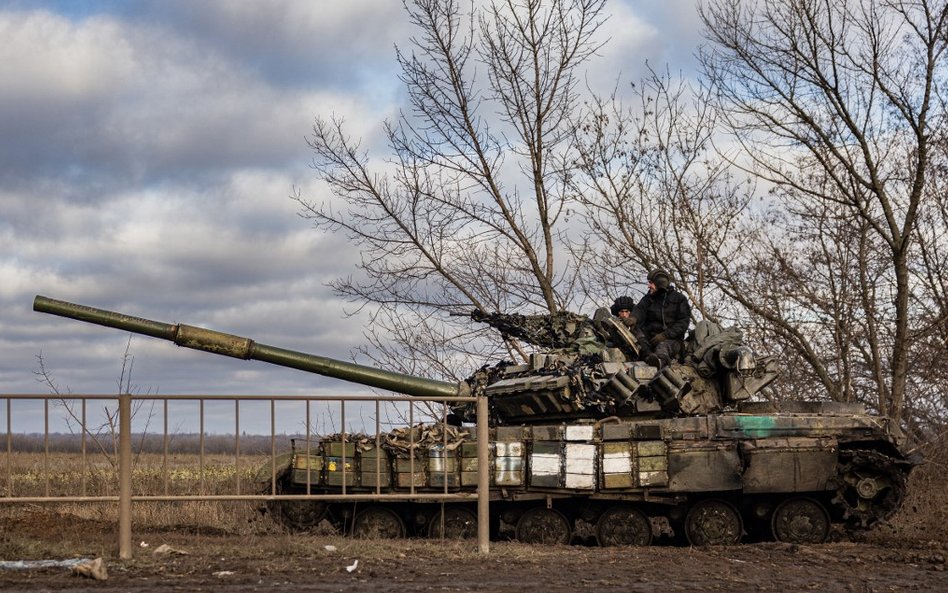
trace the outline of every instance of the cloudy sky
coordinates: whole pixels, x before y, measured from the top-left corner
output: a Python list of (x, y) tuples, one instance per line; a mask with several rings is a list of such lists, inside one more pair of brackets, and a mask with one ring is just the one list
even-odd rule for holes
[[(362, 340), (363, 317), (346, 317), (346, 306), (325, 285), (330, 279), (355, 273), (359, 255), (339, 236), (322, 234), (297, 215), (297, 205), (289, 197), (296, 187), (309, 199), (332, 199), (311, 171), (305, 138), (315, 115), (342, 115), (367, 146), (377, 146), (381, 122), (395, 114), (406, 99), (397, 79), (394, 45), (406, 46), (411, 31), (399, 0), (6, 0), (0, 8), (0, 310), (0, 393), (46, 393), (35, 375), (40, 354), (61, 388), (77, 393), (115, 393), (128, 333), (31, 312), (33, 296), (39, 294), (162, 321), (200, 325), (254, 338), (263, 343), (345, 359)], [(330, 394), (353, 389), (340, 382), (256, 362), (244, 362), (178, 348), (166, 342), (140, 337), (132, 339), (133, 382), (142, 392), (192, 393)], [(608, 86), (618, 75), (629, 81), (641, 75), (646, 64), (691, 69), (699, 33), (694, 0), (614, 0), (607, 9), (612, 16), (603, 34), (611, 39), (588, 75), (591, 82)]]

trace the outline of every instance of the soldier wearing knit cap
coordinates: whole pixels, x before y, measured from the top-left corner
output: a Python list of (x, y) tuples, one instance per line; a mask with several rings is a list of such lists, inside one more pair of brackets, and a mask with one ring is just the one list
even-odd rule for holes
[(631, 310), (635, 307), (635, 302), (630, 296), (619, 296), (614, 302), (610, 309), (612, 315), (624, 320), (630, 318)]

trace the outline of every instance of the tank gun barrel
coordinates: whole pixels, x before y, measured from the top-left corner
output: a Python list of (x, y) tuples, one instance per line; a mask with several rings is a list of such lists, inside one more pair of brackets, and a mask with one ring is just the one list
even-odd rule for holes
[(246, 360), (253, 359), (378, 388), (420, 397), (450, 397), (471, 395), (467, 382), (454, 383), (409, 375), (258, 343), (251, 339), (208, 329), (182, 324), (169, 324), (37, 295), (33, 304), (33, 310), (171, 341), (179, 346)]

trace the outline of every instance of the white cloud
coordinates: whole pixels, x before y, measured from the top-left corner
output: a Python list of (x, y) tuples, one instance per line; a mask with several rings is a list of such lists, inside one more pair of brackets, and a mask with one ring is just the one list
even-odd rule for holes
[(622, 5), (636, 14), (639, 19), (647, 25), (649, 32), (647, 43), (639, 48), (639, 61), (643, 63), (646, 58), (654, 68), (661, 70), (668, 66), (673, 73), (681, 72), (687, 77), (694, 77), (698, 66), (695, 55), (702, 40), (701, 30), (702, 26), (698, 12), (698, 3), (694, 0), (665, 0), (661, 2), (650, 0), (623, 0)]
[(602, 38), (609, 38), (598, 57), (591, 61), (590, 82), (593, 89), (598, 92), (607, 92), (620, 76), (625, 83), (640, 77), (643, 73), (646, 60), (653, 60), (655, 56), (654, 48), (659, 36), (659, 31), (626, 3), (619, 2), (607, 5), (609, 19), (601, 29)]
[(24, 13), (0, 13), (0, 36), (5, 40), (0, 46), (0, 64), (5, 84), (0, 86), (0, 106), (6, 109), (19, 105), (23, 108), (32, 108), (37, 103), (73, 104), (107, 99), (121, 80), (127, 77), (134, 69), (132, 50), (121, 26), (110, 18), (95, 18), (78, 25), (51, 13), (36, 11)]
[[(270, 80), (240, 56), (164, 24), (135, 21), (129, 23), (102, 16), (76, 22), (45, 12), (0, 13), (0, 31), (11, 35), (0, 51), (0, 128), (6, 140), (0, 147), (0, 176), (26, 183), (38, 176), (55, 176), (77, 183), (152, 183), (165, 176), (204, 175), (239, 166), (281, 166), (291, 158), (305, 163), (306, 154), (303, 139), (315, 109), (322, 113), (338, 111), (357, 115), (353, 119), (374, 121), (366, 112), (379, 106), (358, 89), (316, 88), (317, 79), (284, 86)], [(242, 13), (237, 35), (254, 23), (268, 31), (267, 24)]]
[[(294, 186), (309, 187), (312, 174), (305, 166), (309, 156), (303, 140), (315, 111), (341, 105), (339, 111), (357, 120), (375, 121), (365, 101), (340, 89), (276, 85), (230, 54), (161, 23), (126, 21), (105, 14), (80, 21), (40, 11), (27, 13), (0, 13), (0, 30), (7, 34), (0, 65), (0, 127), (3, 131), (0, 195), (5, 211), (0, 223), (0, 330), (0, 376), (7, 391), (39, 390), (32, 374), (39, 351), (48, 357), (60, 380), (77, 391), (112, 392), (126, 334), (32, 313), (29, 304), (36, 293), (165, 320), (206, 324), (290, 342), (297, 348), (313, 343), (329, 354), (344, 357), (357, 342), (358, 330), (334, 330), (349, 323), (324, 283), (351, 269), (359, 254), (348, 252), (342, 238), (321, 236), (295, 215), (296, 206), (288, 197)], [(247, 366), (137, 338), (133, 346), (140, 378), (148, 387), (176, 391), (291, 391), (331, 382), (280, 369), (255, 371), (269, 378), (256, 387), (235, 379)], [(284, 384), (276, 376), (290, 373)]]

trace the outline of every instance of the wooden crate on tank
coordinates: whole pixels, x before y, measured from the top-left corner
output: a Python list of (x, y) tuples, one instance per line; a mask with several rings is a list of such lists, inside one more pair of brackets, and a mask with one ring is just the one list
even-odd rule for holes
[(291, 481), (296, 484), (304, 484), (318, 485), (323, 482), (324, 456), (314, 451), (309, 454), (296, 452), (293, 457)]
[(396, 479), (396, 484), (398, 488), (422, 488), (427, 486), (427, 477), (425, 471), (425, 460), (419, 457), (399, 457), (395, 459)]
[(635, 441), (633, 445), (633, 462), (636, 473), (636, 485), (640, 487), (648, 487), (665, 486), (668, 482), (668, 457), (667, 446), (664, 441)]
[(333, 486), (342, 486), (344, 478), (346, 487), (358, 485), (358, 476), (356, 472), (356, 463), (354, 458), (347, 458), (343, 461), (342, 457), (327, 456), (325, 459), (326, 467), (326, 484)]
[(498, 441), (492, 444), (494, 451), (493, 478), (492, 482), (498, 486), (523, 486), (524, 470), (524, 454), (525, 450), (524, 443), (520, 441)]
[(636, 487), (633, 470), (632, 443), (627, 442), (605, 442), (602, 446), (602, 462), (601, 466), (603, 485), (604, 489), (619, 489)]
[(457, 449), (446, 449), (443, 444), (436, 444), (428, 448), (428, 470), (430, 485), (437, 488), (458, 488), (460, 485), (460, 466)]
[(355, 457), (355, 443), (338, 441), (323, 441), (322, 446), (325, 458), (325, 474), (326, 484), (332, 486), (342, 486), (345, 479), (345, 486), (349, 487), (358, 485), (357, 463)]
[(562, 441), (534, 441), (531, 445), (529, 471), (529, 482), (531, 487), (552, 488), (562, 487), (563, 483), (564, 464), (563, 445)]
[(376, 487), (387, 488), (392, 484), (390, 454), (386, 450), (372, 446), (360, 452), (359, 457), (360, 480), (363, 487)]
[(592, 490), (596, 487), (596, 466), (597, 446), (593, 444), (576, 442), (566, 442), (565, 447), (564, 482), (567, 489)]
[(462, 486), (478, 486), (478, 471), (477, 444), (476, 440), (462, 443), (460, 449), (460, 478)]
[(327, 456), (338, 457), (344, 456), (349, 459), (353, 459), (355, 456), (356, 448), (355, 443), (351, 442), (331, 441), (323, 441), (322, 445), (324, 452)]

